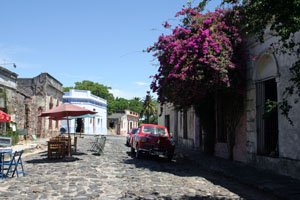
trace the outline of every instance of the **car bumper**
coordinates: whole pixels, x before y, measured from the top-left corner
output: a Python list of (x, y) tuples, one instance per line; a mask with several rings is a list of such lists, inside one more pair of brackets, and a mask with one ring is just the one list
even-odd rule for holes
[(142, 148), (139, 148), (139, 150), (145, 152), (155, 155), (167, 155), (169, 153), (174, 153), (174, 151), (175, 147), (173, 146), (171, 147), (159, 146), (151, 144), (144, 144)]

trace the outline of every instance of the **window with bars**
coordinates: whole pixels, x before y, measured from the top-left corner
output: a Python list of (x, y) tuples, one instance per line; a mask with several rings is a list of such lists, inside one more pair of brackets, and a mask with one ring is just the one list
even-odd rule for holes
[(187, 120), (187, 110), (184, 110), (183, 115), (183, 138), (186, 139), (188, 138), (188, 128), (187, 125), (188, 127)]
[(256, 111), (257, 133), (257, 152), (262, 155), (275, 157), (278, 156), (278, 113), (277, 109), (273, 110), (272, 112), (265, 116), (264, 117), (266, 100), (277, 101), (277, 85), (275, 79), (269, 79), (269, 80), (257, 82), (256, 85)]
[(217, 127), (216, 125), (217, 137), (217, 141), (221, 143), (226, 143), (227, 141), (227, 133), (225, 121), (224, 116), (224, 111), (222, 103), (222, 99), (221, 96), (217, 98), (216, 111), (216, 119)]
[(170, 133), (170, 115), (165, 115), (165, 126)]

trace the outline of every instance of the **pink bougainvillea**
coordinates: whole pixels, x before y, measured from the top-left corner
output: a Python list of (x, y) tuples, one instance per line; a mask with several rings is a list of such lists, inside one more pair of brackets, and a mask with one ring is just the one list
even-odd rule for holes
[[(179, 106), (183, 107), (192, 105), (194, 101), (204, 96), (208, 93), (220, 87), (226, 88), (236, 86), (239, 82), (237, 73), (241, 67), (241, 63), (236, 53), (241, 45), (242, 40), (239, 32), (236, 26), (240, 21), (239, 11), (235, 10), (231, 10), (219, 9), (214, 12), (209, 12), (205, 14), (201, 14), (197, 7), (184, 9), (177, 13), (176, 17), (183, 17), (183, 24), (172, 29), (172, 33), (168, 35), (162, 34), (154, 45), (147, 49), (148, 52), (154, 52), (154, 56), (158, 57), (159, 66), (158, 73), (153, 76), (153, 81), (151, 85), (152, 91), (157, 93), (161, 103), (167, 101)], [(170, 27), (170, 25), (166, 22), (163, 27)]]

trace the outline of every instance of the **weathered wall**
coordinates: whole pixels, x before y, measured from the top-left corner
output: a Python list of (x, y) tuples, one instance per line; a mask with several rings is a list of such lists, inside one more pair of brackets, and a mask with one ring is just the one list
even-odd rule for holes
[[(268, 56), (272, 59), (277, 71), (276, 80), (277, 86), (278, 100), (280, 101), (285, 88), (289, 85), (288, 81), (291, 75), (288, 69), (296, 61), (296, 57), (290, 56), (286, 54), (275, 54), (269, 51), (269, 47), (272, 42), (277, 40), (266, 33), (265, 44), (259, 44), (255, 42), (249, 42), (250, 55), (259, 57), (259, 60), (255, 60), (249, 61), (247, 74), (248, 78), (247, 91), (247, 109), (246, 107), (247, 115), (246, 122), (247, 144), (248, 162), (259, 167), (270, 169), (277, 172), (295, 177), (300, 179), (300, 150), (299, 146), (300, 142), (300, 133), (299, 131), (300, 127), (299, 118), (300, 104), (293, 104), (295, 97), (291, 98), (290, 101), (293, 107), (290, 113), (290, 117), (294, 122), (294, 126), (291, 126), (278, 110), (278, 146), (279, 156), (274, 158), (266, 156), (257, 155), (257, 135), (256, 112), (256, 89), (255, 82), (260, 72), (258, 68), (260, 61), (264, 56)], [(299, 33), (295, 39), (300, 40)], [(263, 73), (271, 73), (267, 71)], [(265, 64), (267, 67), (268, 63)]]
[[(19, 120), (18, 124), (18, 128), (21, 127), (27, 130), (27, 134), (30, 136), (46, 137), (58, 135), (60, 127), (60, 121), (58, 121), (58, 126), (56, 129), (56, 121), (52, 120), (52, 128), (49, 127), (50, 120), (47, 118), (40, 118), (41, 126), (41, 133), (38, 132), (39, 126), (39, 113), (50, 109), (50, 101), (54, 108), (62, 103), (62, 98), (63, 94), (62, 89), (62, 84), (60, 83), (50, 75), (47, 73), (43, 73), (38, 76), (31, 79), (18, 79), (17, 81), (19, 94), (16, 98), (16, 107), (24, 109), (24, 111), (18, 111), (17, 117)], [(20, 94), (24, 94), (25, 98)], [(23, 99), (23, 105), (21, 104)]]
[(183, 112), (179, 111), (177, 111), (169, 104), (165, 104), (167, 105), (163, 105), (163, 112), (161, 116), (159, 116), (158, 120), (158, 124), (161, 125), (166, 126), (165, 117), (167, 115), (169, 115), (170, 123), (169, 132), (173, 134), (172, 135), (176, 143), (181, 147), (189, 149), (194, 149), (195, 147), (195, 113), (193, 108), (188, 109), (187, 112), (187, 138), (184, 138), (184, 124), (183, 126), (184, 120), (184, 116)]
[[(233, 160), (239, 161), (242, 162), (247, 162), (247, 158), (246, 141), (246, 112), (244, 112), (236, 129), (235, 136), (235, 144), (233, 150)], [(215, 147), (215, 156), (227, 159), (229, 158), (229, 153), (227, 145), (227, 143), (216, 142)]]

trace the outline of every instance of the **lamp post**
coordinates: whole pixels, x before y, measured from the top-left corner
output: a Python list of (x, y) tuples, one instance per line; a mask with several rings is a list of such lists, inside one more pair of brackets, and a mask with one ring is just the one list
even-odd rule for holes
[(11, 65), (15, 68), (16, 68), (16, 64), (14, 63), (0, 63), (0, 65)]

